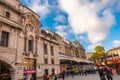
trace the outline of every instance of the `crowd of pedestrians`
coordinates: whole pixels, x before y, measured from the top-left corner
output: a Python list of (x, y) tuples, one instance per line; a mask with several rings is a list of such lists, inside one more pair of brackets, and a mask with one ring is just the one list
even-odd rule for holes
[(65, 77), (71, 76), (74, 77), (75, 75), (86, 76), (88, 76), (86, 75), (90, 73), (87, 69), (83, 68), (81, 69), (80, 69), (77, 71), (73, 69), (67, 70), (60, 70), (62, 71), (58, 74), (53, 73), (50, 75), (47, 74), (49, 73), (45, 73), (43, 77), (43, 80), (58, 80), (58, 78), (62, 78), (60, 79), (65, 80)]
[(109, 67), (98, 67), (99, 77), (100, 75), (100, 80), (113, 80), (113, 76), (112, 75), (114, 74), (112, 70), (114, 70)]
[(65, 76), (66, 77), (70, 76), (73, 77), (76, 75), (80, 76), (78, 75), (83, 76), (87, 76), (87, 75), (92, 73), (93, 74), (94, 72), (94, 75), (97, 71), (99, 73), (100, 79), (101, 80), (113, 80), (113, 75), (116, 75), (114, 74), (118, 72), (113, 68), (108, 67), (106, 66), (102, 66), (104, 67), (99, 67), (95, 70), (91, 70), (83, 68), (81, 68), (77, 71), (73, 70), (75, 69), (64, 70), (60, 70), (62, 71), (58, 74), (52, 73), (50, 77), (47, 73), (43, 76), (43, 80), (58, 80), (58, 78), (62, 78), (60, 79), (65, 80)]

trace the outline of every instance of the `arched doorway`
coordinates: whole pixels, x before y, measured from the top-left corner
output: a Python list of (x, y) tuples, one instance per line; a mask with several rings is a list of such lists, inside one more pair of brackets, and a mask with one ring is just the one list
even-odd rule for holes
[(11, 76), (10, 69), (11, 71), (11, 66), (4, 62), (0, 60), (0, 80), (11, 80)]

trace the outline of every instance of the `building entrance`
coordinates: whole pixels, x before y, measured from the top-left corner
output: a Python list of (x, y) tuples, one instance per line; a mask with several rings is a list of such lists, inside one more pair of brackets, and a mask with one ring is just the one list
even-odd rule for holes
[(10, 66), (6, 63), (2, 61), (0, 61), (0, 80), (11, 80), (10, 70)]
[(37, 73), (36, 68), (36, 60), (35, 59), (25, 58), (24, 61), (24, 76), (25, 78), (23, 79), (28, 80), (36, 80), (36, 71)]

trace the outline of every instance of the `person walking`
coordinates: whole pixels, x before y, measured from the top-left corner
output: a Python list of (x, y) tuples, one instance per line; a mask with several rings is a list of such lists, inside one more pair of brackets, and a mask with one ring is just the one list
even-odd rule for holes
[(49, 77), (48, 73), (45, 73), (43, 77), (43, 80), (49, 80), (50, 77)]
[(64, 70), (61, 72), (61, 76), (62, 80), (66, 79), (65, 78), (65, 75)]
[(107, 68), (106, 66), (105, 71), (107, 78), (107, 80), (113, 80), (112, 73), (108, 67)]
[(100, 80), (106, 80), (104, 72), (104, 68), (100, 67), (99, 66), (98, 71), (100, 78)]

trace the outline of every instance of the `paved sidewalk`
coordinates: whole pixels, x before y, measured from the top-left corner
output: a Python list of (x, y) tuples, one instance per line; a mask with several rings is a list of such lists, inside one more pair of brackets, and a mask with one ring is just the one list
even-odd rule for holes
[[(65, 77), (65, 80), (100, 80), (99, 75), (97, 74), (90, 74), (86, 76), (78, 76), (80, 75), (72, 77), (71, 76), (69, 77)], [(120, 75), (115, 75), (117, 76), (113, 76), (113, 80), (120, 80)], [(61, 80), (63, 79), (59, 79), (57, 80)]]

